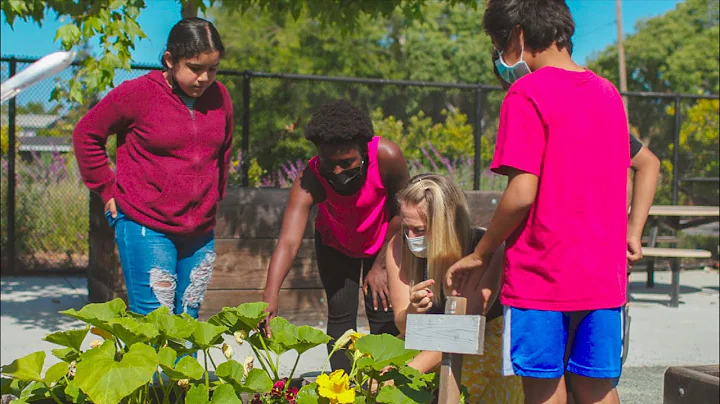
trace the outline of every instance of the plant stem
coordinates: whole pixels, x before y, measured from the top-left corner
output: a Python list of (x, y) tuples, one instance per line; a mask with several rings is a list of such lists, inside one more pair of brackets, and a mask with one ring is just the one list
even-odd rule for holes
[(217, 370), (217, 366), (214, 361), (211, 355), (209, 355), (209, 351), (208, 349), (208, 354), (210, 361), (213, 366), (213, 368), (216, 372)]
[(153, 384), (152, 391), (154, 394), (156, 401), (157, 402), (159, 403), (160, 401), (160, 399), (154, 385)]
[(293, 376), (300, 359), (300, 355), (298, 352), (298, 355), (291, 371), (287, 381), (285, 384), (284, 392), (287, 392), (288, 389)]
[[(263, 349), (266, 353), (268, 356), (268, 361), (269, 365), (272, 369), (274, 374), (275, 374), (276, 379), (280, 379), (278, 374), (277, 369), (274, 365), (270, 357), (270, 351), (267, 347), (265, 340), (262, 334), (259, 334), (259, 338), (263, 347)], [(279, 355), (277, 359), (279, 360)]]
[(204, 350), (204, 355), (205, 375), (205, 383), (208, 390), (209, 390), (209, 380), (208, 361), (208, 351), (210, 350)]
[(263, 359), (260, 355), (256, 348), (251, 344), (250, 346), (261, 365), (261, 366), (266, 373), (269, 373), (265, 363), (264, 363)]
[(62, 403), (54, 393), (53, 394), (52, 388), (48, 388), (48, 391), (53, 399), (57, 404), (62, 404)]

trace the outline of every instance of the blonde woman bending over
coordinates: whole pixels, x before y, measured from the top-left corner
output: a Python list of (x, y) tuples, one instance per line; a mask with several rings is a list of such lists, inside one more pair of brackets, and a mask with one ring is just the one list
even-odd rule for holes
[[(483, 229), (472, 229), (467, 202), (463, 191), (445, 176), (422, 174), (411, 179), (407, 186), (398, 194), (402, 230), (390, 241), (391, 253), (387, 255), (387, 272), (392, 305), (395, 310), (395, 323), (401, 333), (405, 332), (407, 314), (428, 314), (443, 313), (446, 292), (442, 290), (444, 276), (449, 267), (474, 249), (484, 233)], [(467, 297), (467, 314), (482, 314), (486, 316), (485, 350), (482, 356), (467, 355), (463, 357), (462, 382), (468, 389), (471, 403), (487, 403), (498, 404), (523, 402), (522, 383), (518, 376), (506, 377), (502, 375), (502, 333), (503, 329), (502, 308), (493, 292), (499, 290), (504, 254), (502, 248), (495, 254), (487, 272), (475, 275), (477, 279), (469, 283), (462, 295)], [(441, 364), (441, 352), (423, 351), (411, 361), (409, 365), (423, 372), (432, 371)]]

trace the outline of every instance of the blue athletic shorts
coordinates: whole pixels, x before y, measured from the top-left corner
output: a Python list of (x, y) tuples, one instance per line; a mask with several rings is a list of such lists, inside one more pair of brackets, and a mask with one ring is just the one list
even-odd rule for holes
[(503, 374), (508, 375), (515, 375), (538, 378), (561, 378), (566, 371), (586, 377), (597, 378), (616, 378), (620, 376), (621, 368), (623, 324), (621, 308), (606, 309), (577, 312), (558, 312), (504, 307)]

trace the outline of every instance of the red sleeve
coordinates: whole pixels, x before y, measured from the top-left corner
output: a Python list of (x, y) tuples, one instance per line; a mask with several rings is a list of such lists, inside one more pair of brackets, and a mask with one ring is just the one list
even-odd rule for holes
[(100, 196), (105, 203), (113, 197), (113, 190), (115, 182), (115, 174), (109, 166), (106, 151), (107, 138), (112, 134), (126, 131), (132, 120), (128, 110), (128, 105), (132, 102), (129, 98), (131, 92), (126, 84), (123, 84), (112, 90), (79, 121), (73, 132), (73, 146), (82, 178), (87, 187)]
[(229, 174), (229, 170), (232, 150), (232, 146), (234, 123), (233, 109), (232, 100), (226, 88), (222, 86), (222, 92), (226, 109), (226, 128), (225, 141), (220, 153), (219, 198), (221, 200), (225, 198), (227, 187)]
[(544, 125), (539, 112), (533, 102), (524, 96), (517, 93), (509, 93), (504, 100), (501, 109), (500, 120), (494, 156), (490, 169), (498, 174), (507, 174), (506, 168), (512, 168), (539, 176), (541, 170), (546, 141)]

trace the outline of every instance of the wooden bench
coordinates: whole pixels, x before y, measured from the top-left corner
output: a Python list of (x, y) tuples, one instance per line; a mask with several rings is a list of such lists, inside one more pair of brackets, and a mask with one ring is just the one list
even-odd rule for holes
[(671, 296), (670, 307), (679, 307), (680, 283), (680, 259), (704, 259), (711, 258), (712, 254), (710, 251), (698, 249), (661, 248), (653, 247), (643, 247), (642, 251), (644, 257), (651, 259), (670, 259), (672, 275), (671, 282)]

